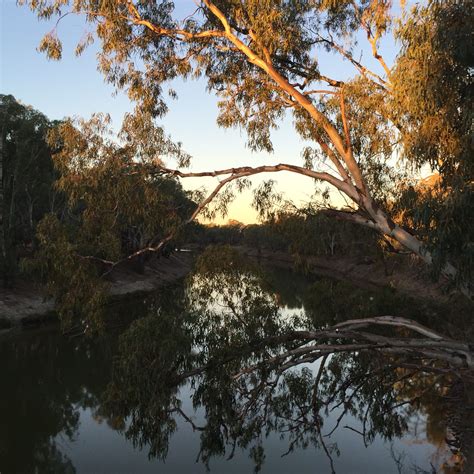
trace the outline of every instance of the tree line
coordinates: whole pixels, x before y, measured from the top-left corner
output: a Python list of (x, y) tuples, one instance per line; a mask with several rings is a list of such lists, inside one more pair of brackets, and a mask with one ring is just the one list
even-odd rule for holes
[[(131, 170), (133, 163), (117, 150), (108, 150), (110, 155), (91, 156), (98, 150), (95, 146), (91, 155), (67, 164), (60, 160), (67, 151), (67, 145), (60, 133), (69, 133), (67, 139), (86, 147), (93, 147), (87, 136), (79, 136), (79, 132), (68, 120), (52, 121), (40, 112), (8, 95), (0, 95), (0, 125), (2, 132), (2, 160), (1, 215), (2, 229), (0, 233), (1, 255), (1, 270), (4, 286), (11, 288), (22, 269), (48, 274), (48, 279), (53, 278), (53, 261), (57, 261), (64, 272), (68, 258), (94, 252), (99, 257), (120, 259), (141, 248), (153, 239), (160, 239), (174, 223), (185, 217), (195, 206), (176, 180), (158, 176), (153, 179)], [(34, 263), (22, 268), (21, 260)], [(47, 258), (51, 250), (51, 259)]]

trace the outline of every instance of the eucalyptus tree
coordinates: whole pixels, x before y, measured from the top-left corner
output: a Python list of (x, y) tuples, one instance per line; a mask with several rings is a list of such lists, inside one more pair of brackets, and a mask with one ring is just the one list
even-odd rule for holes
[(50, 147), (55, 147), (54, 163), (59, 176), (55, 187), (64, 194), (67, 209), (62, 217), (49, 212), (38, 225), (36, 235), (40, 245), (31, 266), (46, 280), (48, 293), (55, 299), (57, 309), (64, 323), (72, 323), (76, 315), (86, 316), (87, 326), (96, 328), (103, 323), (104, 306), (109, 283), (105, 277), (120, 265), (131, 263), (141, 272), (151, 249), (158, 256), (157, 248), (165, 250), (165, 244), (179, 237), (176, 231), (197, 211), (197, 205), (188, 197), (177, 180), (164, 176), (150, 175), (146, 167), (150, 152), (155, 158), (158, 150), (165, 156), (171, 156), (181, 161), (188, 160), (188, 155), (165, 135), (162, 129), (144, 127), (137, 116), (129, 116), (124, 120), (120, 133), (120, 142), (110, 138), (109, 117), (99, 114), (88, 120), (65, 120), (48, 135)]
[[(291, 162), (257, 167), (248, 166), (192, 173), (166, 168), (159, 162), (155, 171), (181, 177), (204, 176), (224, 177), (207, 199), (206, 205), (229, 183), (260, 173), (287, 171), (300, 174), (329, 184), (345, 195), (351, 204), (349, 210), (334, 210), (333, 215), (368, 227), (397, 242), (431, 265), (433, 257), (421, 240), (394, 221), (387, 211), (382, 198), (384, 187), (390, 179), (388, 160), (396, 155), (408, 157), (415, 164), (438, 163), (437, 157), (450, 145), (436, 146), (437, 139), (447, 140), (446, 135), (424, 134), (423, 153), (411, 145), (420, 128), (420, 120), (409, 98), (422, 105), (412, 90), (412, 76), (403, 73), (415, 60), (424, 65), (423, 52), (428, 45), (439, 46), (428, 33), (421, 41), (413, 41), (417, 31), (437, 31), (437, 21), (457, 10), (456, 18), (464, 27), (457, 30), (458, 41), (449, 45), (456, 47), (469, 37), (468, 18), (472, 17), (472, 4), (468, 2), (431, 2), (408, 13), (397, 29), (403, 46), (398, 62), (393, 65), (382, 55), (380, 43), (396, 24), (389, 0), (200, 0), (175, 10), (175, 3), (167, 0), (147, 1), (118, 0), (109, 2), (52, 0), (24, 0), (41, 19), (57, 18), (58, 22), (71, 14), (84, 15), (92, 30), (78, 42), (77, 55), (95, 39), (101, 42), (97, 64), (107, 80), (119, 88), (126, 89), (130, 98), (137, 102), (137, 115), (162, 116), (168, 108), (165, 99), (166, 83), (177, 78), (205, 77), (208, 89), (219, 95), (218, 125), (225, 127), (241, 127), (247, 131), (249, 147), (253, 150), (273, 150), (271, 133), (283, 116), (291, 113), (296, 134), (312, 144), (303, 150), (303, 164)], [(354, 75), (347, 80), (324, 70), (320, 58), (324, 54), (353, 68)], [(61, 59), (62, 45), (55, 28), (41, 40), (40, 49), (53, 59)], [(365, 41), (373, 61), (364, 61), (358, 54), (358, 42)], [(450, 278), (457, 277), (457, 271), (444, 257), (441, 272)], [(471, 68), (465, 66), (456, 69), (464, 82), (469, 81)], [(445, 85), (435, 74), (437, 97), (442, 96)], [(452, 62), (458, 64), (465, 60), (456, 56), (448, 47), (447, 54)], [(421, 66), (417, 69), (424, 81), (432, 72)], [(435, 112), (437, 106), (431, 94), (424, 97)], [(455, 157), (449, 160), (451, 171), (458, 167)]]
[(393, 71), (395, 109), (402, 122), (403, 129), (402, 140), (404, 152), (411, 162), (420, 165), (427, 163), (439, 173), (438, 179), (422, 192), (413, 193), (413, 188), (406, 190), (399, 206), (417, 235), (424, 236), (427, 245), (435, 256), (435, 269), (439, 271), (446, 259), (450, 258), (465, 281), (472, 281), (474, 228), (471, 221), (474, 210), (474, 169), (473, 86), (474, 46), (472, 40), (474, 17), (474, 5), (470, 2), (430, 2), (429, 8), (416, 8), (407, 20), (398, 30), (398, 36), (402, 44), (402, 50)]
[(60, 206), (61, 200), (54, 188), (53, 183), (57, 176), (53, 166), (52, 155), (53, 150), (49, 147), (46, 138), (48, 132), (55, 124), (40, 112), (31, 107), (18, 102), (13, 96), (0, 94), (0, 129), (1, 133), (0, 168), (0, 269), (5, 285), (11, 285), (17, 270), (17, 258), (22, 246), (32, 248), (36, 225), (43, 215), (48, 212), (56, 212)]

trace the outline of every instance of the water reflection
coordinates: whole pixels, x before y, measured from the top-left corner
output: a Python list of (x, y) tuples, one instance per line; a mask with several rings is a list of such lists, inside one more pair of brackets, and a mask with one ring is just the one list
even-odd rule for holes
[[(250, 472), (255, 467), (275, 471), (279, 465), (307, 472), (332, 472), (461, 472), (472, 463), (472, 403), (472, 380), (461, 381), (441, 363), (421, 372), (412, 357), (368, 352), (336, 352), (302, 358), (295, 357), (308, 341), (293, 337), (297, 331), (314, 331), (356, 316), (371, 316), (401, 310), (409, 317), (432, 317), (440, 310), (420, 306), (389, 293), (369, 293), (341, 283), (298, 277), (293, 273), (261, 270), (229, 251), (215, 256), (209, 253), (186, 283), (121, 309), (123, 314), (140, 316), (119, 335), (110, 332), (100, 339), (69, 338), (47, 331), (0, 343), (0, 356), (4, 388), (0, 406), (0, 472), (91, 472), (146, 472), (149, 467), (167, 459), (167, 472), (193, 472), (207, 464), (217, 472)], [(108, 441), (109, 466), (98, 470), (99, 455), (84, 447), (98, 429)], [(135, 461), (125, 467), (124, 461), (125, 439), (135, 448)], [(425, 439), (422, 445), (406, 445), (406, 441)], [(196, 456), (202, 464), (192, 467)], [(85, 464), (84, 457), (92, 459), (92, 464)], [(281, 462), (279, 455), (290, 453)]]
[(104, 378), (104, 373), (110, 372), (111, 363), (110, 348), (104, 345), (99, 345), (83, 339), (67, 340), (57, 333), (48, 331), (34, 334), (26, 334), (20, 340), (4, 341), (0, 346), (0, 353), (2, 380), (2, 394), (0, 398), (0, 460), (0, 471), (5, 472), (32, 473), (37, 472), (71, 473), (75, 471), (70, 461), (53, 439), (60, 434), (64, 442), (73, 441), (79, 425), (79, 408), (96, 407), (107, 382)]

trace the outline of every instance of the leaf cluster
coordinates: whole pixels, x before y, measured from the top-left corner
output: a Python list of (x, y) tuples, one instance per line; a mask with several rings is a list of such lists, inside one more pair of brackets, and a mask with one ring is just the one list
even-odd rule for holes
[(64, 121), (49, 134), (49, 141), (57, 150), (53, 158), (59, 177), (56, 186), (67, 199), (67, 211), (59, 220), (52, 215), (45, 218), (38, 229), (38, 237), (40, 242), (39, 265), (45, 267), (43, 273), (48, 281), (50, 291), (57, 301), (61, 314), (79, 315), (97, 322), (105, 303), (106, 284), (98, 280), (114, 262), (122, 259), (146, 247), (153, 246), (182, 226), (196, 206), (187, 196), (176, 179), (164, 177), (160, 171), (161, 159), (173, 157), (184, 162), (189, 157), (159, 129), (145, 122), (143, 116), (128, 116), (125, 120), (119, 138), (114, 138), (109, 128), (108, 117), (98, 115), (87, 121)]

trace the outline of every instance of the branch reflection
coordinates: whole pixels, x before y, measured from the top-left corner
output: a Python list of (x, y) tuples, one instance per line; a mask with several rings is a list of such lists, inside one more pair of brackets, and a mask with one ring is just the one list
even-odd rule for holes
[[(332, 472), (336, 472), (338, 448), (332, 436), (339, 428), (359, 433), (365, 447), (378, 436), (388, 441), (403, 435), (423, 413), (428, 419), (428, 438), (438, 444), (452, 428), (453, 421), (441, 420), (440, 414), (452, 409), (453, 387), (457, 387), (457, 402), (472, 392), (472, 371), (469, 367), (470, 348), (411, 319), (378, 318), (372, 313), (379, 309), (373, 298), (358, 298), (357, 308), (347, 308), (355, 297), (350, 294), (344, 295), (344, 285), (338, 288), (340, 300), (325, 306), (309, 291), (304, 302), (305, 310), (291, 309), (284, 305), (284, 295), (273, 292), (265, 274), (228, 247), (203, 254), (183, 294), (175, 294), (147, 317), (135, 321), (121, 337), (118, 356), (114, 364), (113, 379), (107, 390), (101, 413), (111, 419), (127, 421), (124, 432), (137, 446), (149, 448), (149, 456), (164, 459), (180, 418), (200, 432), (201, 445), (198, 459), (207, 465), (214, 456), (232, 457), (237, 449), (248, 449), (258, 471), (265, 460), (264, 441), (272, 432), (286, 438), (288, 445), (287, 455), (297, 448), (315, 447), (324, 451)], [(454, 472), (472, 461), (472, 441), (464, 436), (451, 459), (440, 461), (445, 472)], [(366, 318), (348, 321), (342, 320), (355, 312)], [(192, 410), (186, 409), (183, 402), (186, 397), (192, 397)], [(341, 314), (333, 313), (336, 304), (347, 309)], [(403, 462), (393, 453), (397, 465)], [(460, 376), (464, 381), (460, 390)]]

